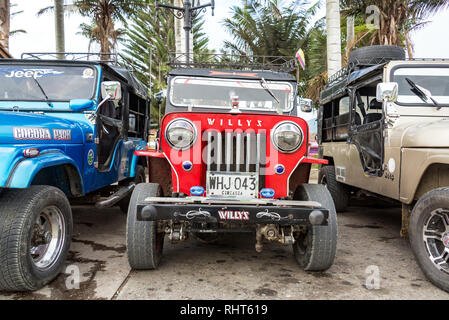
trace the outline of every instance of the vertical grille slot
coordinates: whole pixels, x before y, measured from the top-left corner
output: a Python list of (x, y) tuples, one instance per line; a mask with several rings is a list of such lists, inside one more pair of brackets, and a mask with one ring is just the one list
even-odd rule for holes
[(214, 131), (209, 131), (204, 134), (207, 142), (207, 170), (219, 172), (260, 172), (265, 168), (266, 156), (266, 137), (264, 133), (256, 133), (253, 131), (244, 132), (240, 131), (235, 132), (229, 131), (222, 132)]

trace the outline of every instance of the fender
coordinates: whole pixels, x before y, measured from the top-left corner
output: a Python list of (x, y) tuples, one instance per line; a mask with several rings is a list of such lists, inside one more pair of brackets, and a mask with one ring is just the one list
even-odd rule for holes
[(402, 158), (400, 192), (400, 201), (406, 204), (411, 204), (414, 200), (417, 189), (424, 174), (429, 167), (434, 164), (449, 164), (449, 148), (440, 149), (406, 148), (402, 149)]
[(40, 155), (34, 158), (22, 158), (19, 160), (11, 171), (5, 186), (7, 188), (28, 188), (36, 175), (39, 171), (45, 168), (60, 165), (69, 164), (75, 167), (80, 178), (82, 191), (84, 195), (84, 187), (81, 173), (75, 161), (67, 155), (56, 149), (42, 151)]
[(134, 178), (136, 174), (136, 170), (138, 162), (139, 154), (136, 152), (140, 151), (144, 150), (144, 149), (146, 146), (147, 145), (141, 142), (139, 142), (141, 143), (133, 148), (136, 149), (132, 152), (130, 165), (129, 172), (129, 178)]

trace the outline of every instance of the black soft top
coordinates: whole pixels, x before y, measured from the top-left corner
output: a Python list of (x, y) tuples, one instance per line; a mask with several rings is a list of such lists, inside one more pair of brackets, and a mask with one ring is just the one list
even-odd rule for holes
[(149, 99), (148, 91), (147, 87), (143, 84), (127, 69), (123, 67), (119, 66), (111, 65), (105, 62), (97, 61), (68, 60), (52, 60), (30, 59), (0, 59), (0, 64), (27, 64), (39, 66), (40, 65), (47, 65), (49, 64), (65, 66), (84, 66), (88, 65), (95, 66), (100, 66), (101, 68), (110, 72), (119, 78), (124, 82), (128, 84), (132, 92), (144, 99)]
[(174, 69), (168, 73), (172, 77), (179, 76), (202, 77), (230, 79), (238, 79), (259, 80), (263, 78), (269, 81), (285, 81), (296, 82), (296, 78), (293, 76), (287, 73), (271, 71), (243, 70), (221, 69), (188, 68), (181, 68), (177, 69)]

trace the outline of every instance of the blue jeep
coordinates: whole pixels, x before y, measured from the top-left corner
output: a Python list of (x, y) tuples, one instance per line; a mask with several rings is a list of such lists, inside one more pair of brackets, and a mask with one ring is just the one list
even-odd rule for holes
[(134, 155), (134, 151), (145, 148), (149, 125), (149, 105), (148, 90), (126, 69), (99, 61), (19, 59), (0, 59), (0, 290), (26, 291), (39, 289), (56, 277), (62, 270), (70, 246), (72, 231), (72, 216), (71, 205), (91, 203), (100, 208), (118, 205), (126, 212), (134, 185), (145, 181), (145, 164)]

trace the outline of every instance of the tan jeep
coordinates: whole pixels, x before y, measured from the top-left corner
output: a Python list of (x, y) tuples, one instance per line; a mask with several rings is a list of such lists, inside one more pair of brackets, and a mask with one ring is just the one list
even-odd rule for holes
[(329, 165), (320, 167), (319, 181), (327, 186), (331, 193), (338, 211), (345, 211), (351, 196), (362, 193), (397, 201), (402, 204), (402, 236), (409, 235), (412, 249), (422, 270), (432, 283), (449, 292), (449, 61), (439, 60), (406, 60), (404, 51), (397, 47), (375, 46), (358, 49), (351, 54), (349, 66), (331, 78), (321, 94), (320, 109), (318, 120), (320, 155), (329, 161)]

